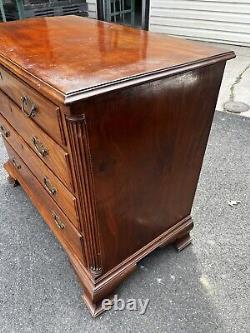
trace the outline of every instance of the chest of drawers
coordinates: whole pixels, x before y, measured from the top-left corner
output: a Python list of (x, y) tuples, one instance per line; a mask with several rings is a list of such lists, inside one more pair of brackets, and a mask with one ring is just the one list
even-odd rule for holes
[(102, 311), (101, 303), (104, 298), (110, 297), (120, 282), (135, 269), (138, 261), (158, 247), (174, 243), (179, 250), (191, 243), (189, 233), (192, 228), (191, 209), (226, 61), (235, 56), (232, 52), (216, 49), (192, 42), (149, 33), (125, 27), (77, 17), (76, 16), (32, 19), (0, 24), (0, 128), (9, 158), (4, 166), (8, 173), (10, 182), (21, 185), (67, 253), (84, 289), (84, 300), (94, 317)]

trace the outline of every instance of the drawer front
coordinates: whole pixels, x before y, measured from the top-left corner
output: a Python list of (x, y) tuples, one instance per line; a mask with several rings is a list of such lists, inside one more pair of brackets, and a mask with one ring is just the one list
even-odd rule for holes
[(9, 111), (10, 113), (10, 108), (9, 101), (8, 97), (0, 91), (0, 107), (1, 113), (8, 114)]
[(34, 204), (53, 232), (57, 238), (64, 246), (65, 242), (72, 250), (77, 257), (83, 262), (83, 257), (82, 236), (71, 223), (63, 212), (56, 204), (39, 182), (23, 161), (19, 156), (7, 142), (5, 139), (4, 141), (9, 157), (11, 165), (12, 164), (14, 172), (16, 172), (19, 176), (17, 177), (24, 189), (28, 193)]
[(57, 141), (60, 145), (65, 145), (65, 141), (61, 119), (60, 111), (58, 107), (48, 100), (42, 96), (38, 94), (35, 90), (24, 83), (0, 67), (0, 89), (3, 91), (19, 106), (21, 115), (26, 118), (27, 117), (36, 123), (46, 132)]
[(14, 149), (22, 158), (22, 159), (28, 167), (36, 177), (44, 188), (46, 189), (48, 193), (63, 210), (68, 217), (78, 230), (80, 228), (77, 213), (76, 203), (76, 199), (73, 195), (39, 158), (37, 157), (31, 149), (12, 127), (6, 122), (0, 121), (7, 132), (8, 133), (6, 139), (9, 143)]
[(67, 153), (45, 133), (31, 120), (28, 118), (24, 118), (15, 104), (9, 101), (9, 108), (6, 107), (2, 108), (0, 104), (0, 112), (2, 115), (27, 143), (41, 160), (48, 166), (67, 187), (72, 191), (71, 176), (70, 178), (69, 157)]

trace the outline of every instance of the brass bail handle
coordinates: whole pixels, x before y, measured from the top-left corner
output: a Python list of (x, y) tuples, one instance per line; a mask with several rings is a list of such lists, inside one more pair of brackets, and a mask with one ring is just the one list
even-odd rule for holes
[(12, 160), (12, 163), (16, 169), (19, 169), (17, 170), (21, 169), (21, 165), (17, 163), (17, 162), (14, 157)]
[(2, 125), (0, 125), (0, 131), (1, 135), (5, 137), (6, 138), (10, 136), (10, 132)]
[(21, 109), (24, 114), (28, 117), (30, 118), (34, 118), (36, 116), (37, 112), (37, 107), (35, 103), (33, 103), (31, 99), (27, 96), (22, 96), (21, 99)]
[(42, 157), (46, 157), (48, 154), (48, 149), (39, 141), (37, 137), (32, 137), (32, 142), (35, 148), (35, 149), (40, 156)]
[(65, 227), (64, 223), (63, 223), (58, 215), (54, 212), (52, 212), (52, 214), (54, 221), (58, 228), (62, 230), (62, 229), (66, 228)]
[(56, 196), (57, 190), (51, 183), (48, 177), (44, 177), (44, 185), (47, 190), (50, 194), (54, 196), (55, 194)]

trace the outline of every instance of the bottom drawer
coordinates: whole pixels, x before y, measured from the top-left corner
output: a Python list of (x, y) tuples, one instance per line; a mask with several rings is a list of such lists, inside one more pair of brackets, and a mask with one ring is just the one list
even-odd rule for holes
[(72, 252), (84, 263), (82, 242), (83, 240), (81, 235), (71, 223), (63, 212), (55, 203), (48, 194), (22, 160), (10, 145), (4, 140), (5, 145), (9, 156), (9, 162), (6, 167), (7, 171), (17, 179), (32, 201), (53, 232), (64, 248), (68, 249)]

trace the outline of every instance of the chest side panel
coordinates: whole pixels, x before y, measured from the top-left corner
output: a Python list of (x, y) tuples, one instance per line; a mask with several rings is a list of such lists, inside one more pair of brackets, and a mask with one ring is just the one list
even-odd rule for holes
[(92, 169), (96, 211), (96, 219), (101, 237), (103, 249), (103, 265), (105, 270), (110, 269), (131, 255), (182, 219), (190, 214), (191, 209), (213, 116), (224, 67), (223, 63), (188, 72), (180, 75), (124, 90), (116, 93), (90, 100), (81, 106), (76, 106), (77, 111), (85, 110), (85, 118)]

